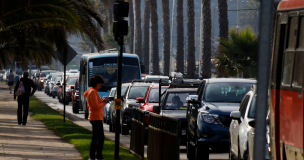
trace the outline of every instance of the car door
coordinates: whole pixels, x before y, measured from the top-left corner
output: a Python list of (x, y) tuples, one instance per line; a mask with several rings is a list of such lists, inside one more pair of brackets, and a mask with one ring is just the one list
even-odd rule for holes
[(247, 94), (243, 99), (240, 105), (239, 112), (240, 110), (241, 116), (240, 120), (232, 120), (230, 127), (230, 131), (231, 137), (230, 136), (231, 150), (236, 154), (238, 154), (238, 147), (239, 131), (239, 126), (242, 122), (246, 111), (246, 107), (247, 107), (250, 96), (250, 95)]

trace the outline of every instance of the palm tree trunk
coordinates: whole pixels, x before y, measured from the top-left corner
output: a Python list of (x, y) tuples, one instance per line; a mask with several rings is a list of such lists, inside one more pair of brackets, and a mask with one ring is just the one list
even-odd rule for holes
[(227, 39), (228, 37), (228, 29), (229, 31), (228, 22), (228, 17), (227, 10), (228, 6), (227, 4), (227, 0), (218, 0), (219, 16), (219, 31), (220, 29), (219, 34), (220, 38), (224, 38)]
[[(228, 29), (229, 31), (228, 22), (229, 24), (228, 20), (227, 7), (228, 9), (227, 0), (218, 0), (219, 16), (219, 35), (221, 39), (228, 39)], [(218, 77), (226, 77), (226, 75), (224, 71), (220, 70), (218, 70)]]
[(211, 76), (211, 30), (212, 26), (211, 21), (211, 15), (210, 0), (202, 0), (203, 6), (203, 45), (203, 51), (202, 62), (203, 60), (202, 67), (202, 72), (201, 74), (202, 78), (210, 78)]
[(195, 58), (195, 36), (194, 38), (195, 25), (194, 16), (195, 18), (194, 7), (194, 1), (192, 0), (187, 0), (187, 21), (188, 19), (187, 26), (187, 41), (188, 39), (187, 48), (187, 77), (190, 78), (194, 78), (195, 76), (196, 67)]
[(153, 75), (158, 75), (160, 74), (159, 69), (159, 56), (158, 39), (158, 19), (157, 8), (157, 4), (156, 0), (150, 0), (150, 5), (151, 19), (151, 23), (152, 47), (152, 65)]
[(184, 74), (184, 34), (183, 17), (183, 0), (177, 0), (177, 18), (176, 16), (177, 22), (177, 45), (176, 60), (177, 62), (176, 66), (177, 72), (182, 72), (180, 73)]
[(150, 2), (149, 0), (145, 0), (144, 18), (143, 35), (143, 40), (144, 42), (142, 50), (144, 65), (145, 63), (145, 71), (142, 73), (147, 73), (149, 72), (149, 68), (148, 66), (150, 65), (149, 54), (150, 34), (149, 29), (150, 31)]
[(135, 52), (139, 57), (139, 58), (141, 62), (143, 58), (142, 53), (142, 36), (141, 19), (141, 7), (140, 9), (141, 4), (141, 0), (135, 0), (135, 7), (136, 23), (136, 39)]
[(130, 53), (133, 53), (134, 35), (134, 19), (133, 4), (133, 0), (129, 0), (129, 19), (130, 23), (129, 21), (130, 27)]
[(165, 75), (169, 76), (170, 60), (170, 29), (169, 12), (169, 0), (162, 0), (162, 5), (163, 15), (162, 13), (163, 19), (163, 40), (164, 46), (163, 50), (164, 60), (164, 75)]

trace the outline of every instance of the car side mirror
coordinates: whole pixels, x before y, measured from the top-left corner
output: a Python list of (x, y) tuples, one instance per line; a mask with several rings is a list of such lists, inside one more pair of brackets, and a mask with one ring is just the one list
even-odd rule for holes
[(145, 102), (143, 97), (140, 97), (136, 98), (136, 103), (144, 103)]
[(159, 113), (160, 111), (160, 106), (153, 106), (153, 112), (155, 113)]
[(60, 83), (56, 83), (56, 85), (60, 85)]
[(241, 115), (240, 111), (232, 111), (230, 115), (231, 118), (237, 120), (239, 120), (241, 116)]
[(200, 102), (198, 99), (198, 95), (190, 95), (186, 98), (186, 102), (188, 103), (199, 104)]
[(251, 121), (248, 123), (249, 125), (250, 126), (254, 128), (255, 128), (255, 120)]
[(73, 90), (73, 89), (76, 87), (72, 86), (69, 88)]

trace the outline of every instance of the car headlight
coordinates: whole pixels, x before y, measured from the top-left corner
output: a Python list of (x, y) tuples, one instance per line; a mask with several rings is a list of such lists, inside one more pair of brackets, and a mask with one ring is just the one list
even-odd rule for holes
[(40, 80), (40, 82), (44, 82), (44, 80)]
[(200, 116), (202, 117), (200, 119), (205, 122), (208, 123), (214, 124), (218, 124), (217, 120), (218, 119), (214, 118), (219, 116), (215, 114), (211, 114), (206, 112), (201, 112)]

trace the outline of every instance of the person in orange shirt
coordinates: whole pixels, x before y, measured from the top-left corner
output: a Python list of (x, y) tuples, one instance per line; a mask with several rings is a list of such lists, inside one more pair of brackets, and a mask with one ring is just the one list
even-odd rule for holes
[[(95, 160), (96, 157), (97, 159), (98, 160), (104, 160), (103, 157), (102, 153), (104, 141), (104, 136), (103, 123), (102, 121), (104, 117), (104, 111), (103, 107), (108, 103), (109, 99), (105, 98), (103, 99), (99, 96), (98, 91), (105, 82), (105, 80), (99, 75), (95, 75), (90, 79), (89, 84), (91, 86), (84, 94), (84, 95), (87, 99), (87, 106), (89, 111), (89, 115), (88, 119), (90, 122), (92, 126), (92, 130), (93, 132), (90, 150), (90, 159), (88, 160)], [(97, 152), (97, 154), (95, 157), (95, 152)]]

